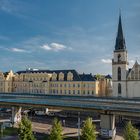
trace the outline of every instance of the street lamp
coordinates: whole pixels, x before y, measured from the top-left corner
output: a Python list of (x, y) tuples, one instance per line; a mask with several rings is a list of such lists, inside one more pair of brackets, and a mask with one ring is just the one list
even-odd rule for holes
[(80, 140), (80, 112), (78, 112), (78, 140)]

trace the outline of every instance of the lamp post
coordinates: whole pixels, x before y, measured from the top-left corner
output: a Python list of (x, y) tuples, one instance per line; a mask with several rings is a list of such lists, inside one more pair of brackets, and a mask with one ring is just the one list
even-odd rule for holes
[(78, 140), (80, 140), (80, 112), (78, 112)]

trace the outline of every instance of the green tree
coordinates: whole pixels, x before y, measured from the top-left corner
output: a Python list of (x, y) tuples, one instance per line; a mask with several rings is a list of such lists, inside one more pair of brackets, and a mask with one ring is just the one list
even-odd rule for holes
[(62, 125), (60, 121), (56, 118), (55, 118), (53, 122), (53, 124), (50, 135), (49, 140), (63, 140), (62, 129)]
[(19, 125), (19, 131), (18, 129), (19, 135), (19, 139), (22, 140), (36, 140), (32, 132), (32, 125), (31, 121), (26, 117), (28, 116), (23, 116), (23, 117)]
[(96, 128), (94, 124), (92, 122), (92, 118), (87, 118), (85, 122), (84, 123), (83, 127), (82, 128), (82, 140), (96, 140), (96, 133), (95, 135)]
[(130, 120), (126, 125), (124, 131), (124, 139), (127, 140), (139, 140), (138, 130), (135, 128), (133, 126)]
[(95, 77), (98, 79), (96, 80), (100, 80), (101, 79), (101, 75), (100, 74), (96, 74)]

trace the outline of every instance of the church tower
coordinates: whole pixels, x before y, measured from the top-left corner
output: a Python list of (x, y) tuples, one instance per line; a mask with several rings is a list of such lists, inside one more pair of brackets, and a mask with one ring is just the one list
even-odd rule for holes
[(123, 33), (121, 18), (121, 15), (119, 15), (119, 19), (117, 35), (116, 40), (114, 53), (113, 53), (114, 55), (112, 61), (112, 72), (113, 88), (113, 96), (120, 97), (127, 97), (127, 87), (126, 82), (127, 84), (126, 80), (128, 68), (128, 63), (127, 52), (126, 48), (125, 39)]

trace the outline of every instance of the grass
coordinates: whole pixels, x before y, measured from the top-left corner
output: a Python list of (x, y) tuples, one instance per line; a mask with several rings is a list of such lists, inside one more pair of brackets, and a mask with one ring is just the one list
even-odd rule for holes
[(7, 128), (3, 130), (3, 134), (1, 133), (0, 132), (0, 137), (5, 136), (19, 135), (18, 134), (17, 130), (18, 132), (17, 128), (14, 128), (10, 127), (12, 128)]

